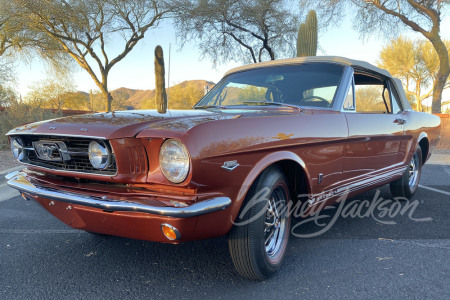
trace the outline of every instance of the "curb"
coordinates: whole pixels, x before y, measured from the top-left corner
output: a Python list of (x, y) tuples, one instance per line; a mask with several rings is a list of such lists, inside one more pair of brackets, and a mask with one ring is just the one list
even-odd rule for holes
[(433, 153), (430, 158), (426, 163), (429, 164), (435, 164), (446, 165), (450, 165), (450, 154), (437, 153)]

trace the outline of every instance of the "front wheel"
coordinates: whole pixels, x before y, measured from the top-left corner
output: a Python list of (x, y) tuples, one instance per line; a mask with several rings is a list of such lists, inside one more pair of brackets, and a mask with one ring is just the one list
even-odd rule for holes
[(409, 199), (413, 196), (416, 191), (418, 187), (421, 173), (422, 165), (422, 151), (420, 146), (417, 146), (416, 150), (407, 168), (400, 179), (397, 180), (390, 183), (390, 188), (391, 192), (394, 197), (399, 197)]
[(241, 276), (256, 280), (262, 280), (268, 278), (278, 271), (286, 251), (288, 241), (290, 232), (290, 216), (286, 209), (289, 199), (289, 192), (288, 185), (285, 175), (277, 168), (273, 167), (264, 171), (253, 185), (248, 194), (242, 206), (241, 210), (229, 235), (229, 248), (232, 260), (237, 271)]

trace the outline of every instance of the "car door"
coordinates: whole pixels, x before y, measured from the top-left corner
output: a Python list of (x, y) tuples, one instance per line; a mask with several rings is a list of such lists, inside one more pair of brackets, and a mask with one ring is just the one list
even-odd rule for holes
[(405, 120), (402, 115), (400, 103), (391, 95), (390, 82), (388, 78), (370, 74), (355, 72), (353, 85), (351, 90), (353, 97), (353, 106), (347, 100), (343, 108), (348, 125), (349, 137), (345, 147), (345, 152), (342, 187), (347, 187), (352, 191), (379, 183), (402, 173), (404, 166), (403, 162), (408, 144), (404, 129)]

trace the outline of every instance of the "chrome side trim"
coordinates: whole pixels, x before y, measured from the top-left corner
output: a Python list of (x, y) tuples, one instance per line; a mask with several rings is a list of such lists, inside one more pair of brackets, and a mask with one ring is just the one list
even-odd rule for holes
[[(348, 192), (352, 192), (368, 187), (373, 186), (378, 183), (394, 177), (402, 175), (405, 170), (406, 170), (406, 166), (397, 167), (393, 168), (391, 166), (383, 169), (382, 168), (383, 172), (377, 175), (369, 175), (375, 172), (373, 172), (359, 176), (360, 178), (339, 186), (322, 192), (317, 194), (312, 195), (311, 199), (316, 199), (322, 197), (320, 196), (325, 195), (321, 200), (317, 201), (313, 201), (309, 200), (310, 205), (316, 205), (323, 202), (328, 200), (333, 197), (341, 196)], [(391, 170), (384, 171), (389, 168)], [(325, 196), (330, 194), (332, 196)]]
[(184, 207), (161, 207), (151, 206), (133, 202), (109, 199), (105, 197), (96, 197), (54, 189), (33, 184), (27, 178), (26, 173), (20, 172), (15, 174), (7, 175), (10, 179), (7, 183), (10, 187), (14, 188), (24, 193), (44, 198), (68, 203), (81, 205), (109, 211), (120, 211), (141, 212), (165, 216), (182, 218), (193, 217), (221, 210), (227, 208), (231, 203), (231, 199), (227, 197), (217, 197), (203, 201)]

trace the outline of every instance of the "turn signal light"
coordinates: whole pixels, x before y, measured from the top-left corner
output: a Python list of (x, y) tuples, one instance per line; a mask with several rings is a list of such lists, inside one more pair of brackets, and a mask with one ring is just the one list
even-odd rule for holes
[(181, 236), (181, 235), (178, 230), (174, 226), (165, 223), (161, 225), (161, 229), (164, 235), (170, 240), (178, 240)]

